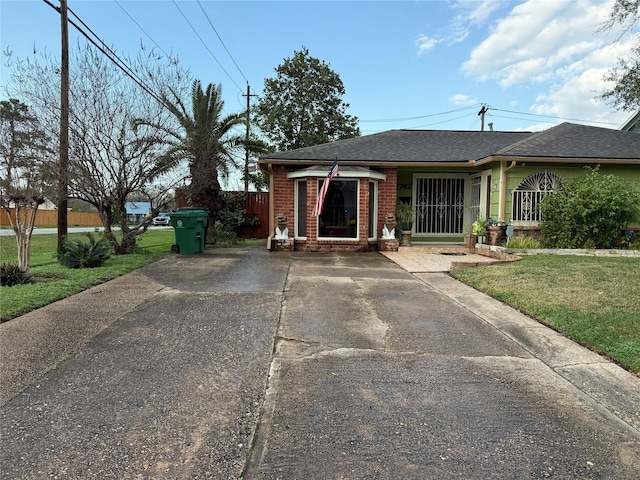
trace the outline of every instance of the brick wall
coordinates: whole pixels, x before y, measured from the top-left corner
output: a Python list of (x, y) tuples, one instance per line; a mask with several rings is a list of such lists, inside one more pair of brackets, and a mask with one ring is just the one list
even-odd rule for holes
[[(307, 240), (296, 240), (294, 249), (300, 251), (337, 252), (345, 252), (368, 251), (377, 249), (377, 242), (369, 242), (368, 238), (369, 204), (369, 191), (370, 183), (368, 179), (360, 179), (360, 186), (359, 199), (360, 205), (358, 229), (358, 239), (338, 239), (326, 240), (317, 238), (317, 221), (312, 215), (318, 192), (318, 177), (308, 177), (307, 182)], [(275, 166), (273, 170), (273, 188), (274, 210), (275, 214), (283, 213), (288, 219), (289, 236), (293, 237), (295, 233), (295, 180), (287, 178), (287, 173), (296, 169), (283, 166)], [(381, 173), (387, 174), (387, 181), (378, 181), (378, 204), (377, 237), (381, 238), (385, 214), (395, 212), (397, 181), (396, 169), (380, 169)]]
[(378, 217), (377, 228), (378, 238), (382, 238), (382, 230), (384, 226), (384, 220), (386, 215), (390, 213), (395, 214), (397, 201), (397, 169), (388, 168), (386, 169), (380, 169), (380, 173), (386, 174), (386, 181), (382, 181), (378, 182)]

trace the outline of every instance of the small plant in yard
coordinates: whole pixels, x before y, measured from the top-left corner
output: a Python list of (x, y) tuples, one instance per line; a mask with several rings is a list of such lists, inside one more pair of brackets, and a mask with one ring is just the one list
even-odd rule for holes
[(61, 264), (70, 268), (93, 268), (102, 266), (106, 260), (110, 257), (111, 247), (107, 239), (103, 236), (97, 240), (91, 232), (86, 234), (88, 240), (86, 242), (80, 239), (72, 240), (65, 240), (62, 250), (59, 254), (58, 259)]
[(505, 247), (515, 249), (541, 249), (542, 245), (540, 241), (536, 239), (531, 237), (526, 236), (524, 237), (513, 237), (507, 240)]
[(472, 235), (479, 236), (484, 236), (486, 232), (486, 227), (489, 225), (488, 220), (484, 219), (479, 219), (472, 223)]
[(236, 231), (230, 231), (226, 229), (224, 225), (220, 221), (216, 221), (216, 245), (235, 245), (238, 243), (238, 239)]
[(31, 280), (29, 275), (20, 268), (17, 264), (3, 263), (0, 267), (0, 285), (9, 287), (22, 284), (30, 283)]

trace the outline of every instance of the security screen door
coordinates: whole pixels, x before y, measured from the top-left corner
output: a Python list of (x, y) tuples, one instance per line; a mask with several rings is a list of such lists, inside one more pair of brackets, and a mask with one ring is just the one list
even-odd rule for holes
[(462, 234), (464, 225), (464, 192), (465, 178), (436, 178), (416, 178), (416, 221), (414, 225), (415, 234)]

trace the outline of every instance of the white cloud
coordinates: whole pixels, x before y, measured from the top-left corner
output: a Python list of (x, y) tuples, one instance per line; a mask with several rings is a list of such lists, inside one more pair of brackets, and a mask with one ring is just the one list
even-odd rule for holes
[(490, 79), (496, 80), (504, 87), (523, 82), (538, 82), (547, 80), (553, 69), (562, 63), (573, 59), (605, 44), (605, 36), (595, 36), (596, 29), (609, 12), (607, 4), (594, 0), (581, 0), (574, 2), (562, 2), (555, 0), (529, 0), (514, 7), (507, 16), (497, 21), (484, 41), (473, 50), (470, 57), (462, 66), (463, 73), (483, 81)]
[(506, 3), (505, 0), (485, 0), (470, 2), (467, 0), (458, 0), (454, 6), (459, 12), (455, 17), (450, 27), (450, 35), (448, 39), (450, 44), (462, 42), (468, 37), (473, 27), (478, 27), (486, 23), (491, 17), (493, 13)]
[(422, 34), (415, 40), (415, 44), (418, 48), (418, 55), (422, 55), (422, 54), (426, 53), (435, 47), (441, 40), (440, 40), (426, 36)]
[(456, 105), (460, 105), (467, 106), (474, 105), (480, 103), (477, 99), (464, 94), (456, 94), (449, 98), (450, 102)]
[(555, 80), (550, 86), (547, 92), (539, 95), (532, 106), (531, 111), (540, 114), (548, 114), (566, 118), (589, 119), (594, 125), (614, 127), (623, 123), (628, 114), (624, 112), (612, 112), (605, 103), (596, 98), (606, 89), (611, 88), (611, 84), (603, 80), (604, 76), (614, 63), (616, 59), (627, 55), (631, 50), (634, 41), (630, 38), (609, 46), (595, 50), (578, 61), (564, 66), (557, 70)]
[[(485, 39), (473, 49), (462, 69), (467, 76), (481, 82), (495, 82), (505, 90), (517, 87), (521, 90), (536, 88), (539, 92), (528, 111), (542, 115), (550, 115), (572, 119), (587, 119), (594, 125), (614, 127), (623, 122), (626, 114), (612, 112), (608, 106), (596, 98), (607, 86), (603, 79), (604, 74), (630, 53), (633, 42), (632, 36), (628, 35), (617, 42), (614, 31), (607, 35), (597, 30), (610, 11), (613, 1), (587, 0), (568, 1), (548, 0), (526, 0), (512, 8), (508, 14), (493, 23)], [(540, 125), (533, 124), (530, 129), (540, 129)]]

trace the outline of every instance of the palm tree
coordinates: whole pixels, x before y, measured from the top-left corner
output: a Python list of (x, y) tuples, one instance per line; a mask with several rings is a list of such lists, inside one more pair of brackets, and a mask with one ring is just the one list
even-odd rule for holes
[[(207, 208), (210, 212), (210, 227), (214, 226), (219, 208), (220, 178), (227, 178), (231, 166), (238, 167), (232, 154), (243, 145), (243, 137), (233, 134), (232, 130), (245, 122), (246, 113), (236, 113), (223, 116), (224, 102), (221, 97), (221, 86), (209, 84), (204, 92), (200, 80), (195, 80), (192, 86), (190, 111), (176, 94), (174, 103), (164, 96), (165, 105), (178, 122), (176, 129), (168, 129), (156, 123), (144, 120), (136, 120), (136, 126), (146, 125), (155, 128), (166, 135), (161, 141), (167, 145), (168, 149), (162, 160), (169, 165), (175, 165), (184, 160), (188, 161), (191, 183), (187, 190), (191, 205), (195, 205)], [(209, 228), (208, 236), (214, 235), (214, 228)]]

